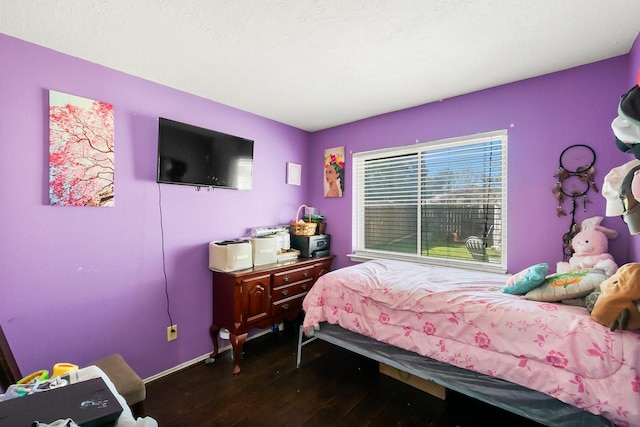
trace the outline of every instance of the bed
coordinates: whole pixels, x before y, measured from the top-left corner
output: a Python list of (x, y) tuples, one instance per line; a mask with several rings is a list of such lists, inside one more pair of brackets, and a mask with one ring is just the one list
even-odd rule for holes
[(633, 331), (612, 331), (593, 321), (585, 308), (558, 303), (535, 301), (502, 292), (508, 276), (497, 274), (387, 260), (376, 260), (332, 271), (319, 279), (302, 302), (305, 313), (302, 329), (307, 336), (314, 336), (361, 353), (461, 392), (550, 426), (587, 425), (640, 426), (640, 333)]

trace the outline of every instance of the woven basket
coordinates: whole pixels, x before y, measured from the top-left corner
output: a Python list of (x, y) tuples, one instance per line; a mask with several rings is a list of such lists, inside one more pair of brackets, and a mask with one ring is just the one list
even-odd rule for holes
[(306, 236), (310, 236), (314, 235), (316, 231), (317, 223), (305, 222), (302, 219), (298, 220), (298, 218), (303, 208), (307, 208), (307, 205), (301, 205), (298, 209), (296, 216), (296, 221), (290, 223), (290, 232), (295, 235)]

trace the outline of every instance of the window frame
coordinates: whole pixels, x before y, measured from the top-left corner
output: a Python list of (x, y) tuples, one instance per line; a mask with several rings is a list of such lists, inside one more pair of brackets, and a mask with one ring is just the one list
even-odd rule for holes
[[(352, 261), (361, 262), (373, 259), (388, 259), (461, 268), (466, 269), (505, 273), (507, 264), (507, 180), (508, 164), (507, 160), (508, 146), (508, 136), (507, 129), (419, 143), (415, 144), (361, 152), (353, 153), (353, 178), (352, 183), (353, 199), (352, 222), (355, 226), (353, 236), (353, 241), (355, 252), (347, 255)], [(364, 244), (364, 221), (359, 221), (363, 211), (364, 197), (364, 181), (359, 174), (363, 171), (365, 161), (417, 153), (420, 160), (423, 152), (452, 148), (462, 147), (485, 142), (500, 140), (501, 166), (501, 191), (499, 197), (501, 204), (500, 225), (499, 238), (501, 243), (499, 262), (474, 261), (452, 258), (444, 258), (426, 255), (405, 253), (371, 249), (365, 249)], [(419, 209), (415, 220), (420, 224)], [(420, 179), (421, 173), (418, 173), (417, 184), (421, 185)], [(418, 230), (418, 243), (420, 238)]]

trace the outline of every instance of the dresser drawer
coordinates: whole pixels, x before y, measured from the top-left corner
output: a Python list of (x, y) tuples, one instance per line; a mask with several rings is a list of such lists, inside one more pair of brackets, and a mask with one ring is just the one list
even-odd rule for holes
[(303, 281), (299, 281), (292, 284), (273, 288), (271, 293), (272, 299), (274, 303), (280, 300), (285, 299), (304, 293), (306, 294), (309, 291), (313, 284), (313, 279), (308, 279)]
[(313, 265), (308, 267), (302, 268), (294, 270), (290, 270), (283, 272), (275, 273), (273, 276), (273, 287), (277, 287), (308, 279), (312, 280), (314, 276), (314, 269)]
[(274, 302), (272, 306), (272, 315), (275, 316), (289, 312), (299, 310), (302, 308), (302, 302), (307, 292), (288, 298), (278, 301)]
[(240, 363), (243, 345), (251, 330), (272, 328), (276, 324), (284, 323), (286, 325), (296, 321), (302, 312), (302, 302), (319, 276), (330, 270), (333, 256), (316, 258), (300, 258), (280, 264), (266, 264), (243, 270), (227, 272), (212, 270), (213, 298), (213, 319), (209, 332), (214, 349), (210, 357), (215, 358), (218, 354), (218, 349), (220, 338), (219, 333), (222, 328), (227, 329), (235, 338), (230, 340), (234, 358), (233, 374), (240, 374)]

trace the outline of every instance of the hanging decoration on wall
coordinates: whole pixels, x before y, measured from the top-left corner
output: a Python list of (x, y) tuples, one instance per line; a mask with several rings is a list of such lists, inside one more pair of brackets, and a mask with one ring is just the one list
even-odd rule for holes
[(288, 162), (286, 164), (287, 169), (286, 170), (286, 183), (288, 184), (300, 186), (301, 184), (301, 165), (296, 163)]
[(598, 193), (597, 185), (594, 180), (596, 155), (592, 148), (583, 144), (576, 144), (568, 147), (562, 151), (559, 160), (559, 167), (554, 176), (558, 179), (552, 190), (557, 201), (556, 212), (558, 217), (567, 216), (564, 206), (565, 198), (571, 202), (571, 221), (568, 232), (563, 235), (563, 260), (568, 261), (574, 252), (570, 244), (572, 238), (579, 230), (575, 217), (578, 204), (582, 205), (583, 212), (587, 212), (588, 193), (591, 189)]
[(344, 189), (345, 165), (345, 151), (344, 147), (335, 147), (324, 150), (324, 197), (343, 197)]
[(112, 105), (102, 102), (50, 90), (49, 95), (49, 195), (51, 205), (62, 206), (114, 206), (114, 117)]

